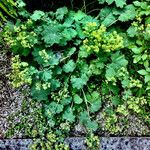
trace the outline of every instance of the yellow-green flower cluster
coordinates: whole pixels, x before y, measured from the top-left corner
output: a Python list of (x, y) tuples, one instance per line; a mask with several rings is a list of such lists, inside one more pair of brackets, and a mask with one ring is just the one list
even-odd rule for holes
[(116, 31), (111, 32), (113, 33), (109, 33), (106, 31), (106, 27), (103, 25), (99, 26), (94, 22), (92, 23), (88, 23), (86, 27), (84, 28), (85, 30), (84, 32), (87, 37), (83, 42), (83, 44), (84, 48), (88, 51), (93, 51), (97, 53), (97, 52), (102, 51), (106, 52), (110, 52), (123, 47), (123, 38), (119, 35), (118, 35)]
[(106, 78), (108, 79), (104, 81), (108, 84), (108, 82), (112, 82), (113, 85), (116, 85), (117, 79), (118, 78), (112, 77), (110, 78)]
[[(97, 24), (96, 22), (88, 22), (85, 28), (83, 29), (85, 30), (84, 33), (87, 34), (88, 34), (94, 30), (96, 30), (98, 25)], [(88, 32), (87, 33), (87, 31), (88, 31)]]
[(67, 98), (69, 94), (68, 90), (66, 89), (68, 88), (65, 88), (61, 90), (57, 93), (52, 92), (51, 94), (51, 98), (55, 101), (59, 101), (58, 102), (62, 100), (62, 98)]
[(110, 82), (111, 81), (113, 85), (116, 85), (117, 79), (118, 78), (120, 80), (122, 80), (127, 77), (128, 73), (127, 69), (124, 67), (122, 67), (118, 70), (116, 75), (109, 78), (107, 78), (106, 83)]
[(132, 24), (132, 26), (136, 27), (139, 32), (144, 32), (144, 34), (150, 34), (150, 24), (149, 23), (145, 25), (145, 24), (142, 23), (142, 21), (143, 21), (141, 17), (137, 17), (136, 19), (138, 20), (136, 22), (135, 20)]
[(46, 139), (44, 138), (40, 139), (36, 139), (32, 145), (30, 147), (31, 150), (35, 150), (39, 149), (46, 150), (54, 150), (52, 149), (57, 150), (69, 150), (69, 146), (62, 143), (58, 144), (57, 143), (58, 139), (59, 140), (57, 136), (55, 136), (57, 135), (51, 132), (49, 132), (48, 134), (47, 132)]
[[(58, 137), (55, 137), (57, 136), (53, 133), (51, 132), (47, 134), (46, 137), (48, 141), (47, 142), (49, 146), (50, 147), (46, 146), (48, 147), (44, 149), (45, 150), (47, 150), (47, 148), (49, 149), (62, 150), (69, 150), (69, 146), (62, 143), (58, 144), (55, 143), (58, 141)], [(51, 148), (54, 146), (56, 148)]]
[(86, 142), (88, 149), (93, 150), (99, 150), (100, 146), (100, 144), (99, 137), (94, 135), (92, 132), (89, 137), (87, 137), (85, 142)]
[(118, 105), (116, 112), (117, 112), (125, 116), (128, 116), (129, 112), (126, 106), (127, 105), (120, 105), (119, 107)]
[(12, 80), (12, 83), (13, 87), (19, 87), (25, 84), (30, 84), (32, 83), (32, 79), (30, 75), (29, 66), (28, 68), (28, 63), (24, 62), (21, 62), (19, 57), (17, 54), (16, 56), (12, 58), (12, 72), (9, 76), (10, 80)]
[(128, 107), (128, 109), (132, 110), (137, 113), (140, 113), (141, 111), (141, 107), (146, 104), (147, 104), (147, 100), (143, 97), (136, 97), (132, 96), (128, 99), (127, 103)]
[(44, 49), (40, 51), (39, 50), (39, 54), (45, 63), (49, 63), (48, 62), (50, 58), (45, 49)]
[(21, 46), (24, 48), (32, 48), (34, 45), (35, 44), (37, 43), (37, 36), (35, 32), (34, 31), (30, 31), (26, 30), (30, 27), (27, 26), (31, 26), (32, 22), (31, 20), (28, 20), (27, 23), (23, 24), (19, 26), (14, 26), (13, 30), (10, 30), (8, 26), (6, 26), (4, 34), (4, 39), (8, 45), (13, 46), (11, 47), (16, 46), (22, 45)]
[(48, 134), (47, 132), (46, 138), (47, 138), (49, 142), (53, 143), (57, 141), (57, 138), (55, 134), (51, 132), (49, 132)]
[(55, 146), (55, 150), (69, 150), (70, 149), (69, 146), (62, 143), (60, 144), (56, 144)]
[(142, 86), (142, 82), (141, 84), (140, 80), (136, 79), (133, 79), (131, 76), (130, 79), (130, 85), (129, 83), (130, 88), (136, 87), (141, 88)]
[(69, 122), (64, 122), (66, 123), (62, 123), (61, 122), (60, 127), (61, 130), (70, 131), (71, 126), (70, 126)]
[(36, 82), (36, 86), (35, 84), (36, 88), (36, 90), (42, 90), (40, 89), (48, 90), (46, 89), (50, 88), (51, 84), (48, 82), (43, 82), (45, 83), (40, 82)]
[(106, 130), (111, 131), (111, 133), (116, 133), (122, 130), (121, 129), (119, 126), (118, 124), (117, 126), (118, 116), (117, 118), (116, 114), (113, 114), (109, 116), (105, 114), (107, 113), (104, 113), (105, 122), (105, 126)]
[(128, 74), (127, 68), (123, 67), (121, 67), (118, 71), (118, 75), (117, 76), (121, 78), (123, 78), (127, 76)]

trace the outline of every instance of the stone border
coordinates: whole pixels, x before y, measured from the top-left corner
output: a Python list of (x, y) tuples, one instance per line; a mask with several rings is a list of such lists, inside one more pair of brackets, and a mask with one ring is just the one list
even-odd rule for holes
[(148, 137), (111, 137), (109, 138), (103, 137), (101, 141), (101, 150), (150, 150), (150, 138)]
[[(100, 150), (150, 150), (150, 137), (101, 137), (100, 140)], [(29, 150), (29, 145), (32, 144), (32, 140), (30, 139), (3, 139), (5, 140), (0, 140), (0, 150)], [(72, 138), (67, 138), (65, 141), (66, 144), (69, 144), (71, 150), (86, 150), (86, 147), (84, 141), (85, 138), (79, 137), (74, 138), (74, 137)]]
[(29, 150), (29, 145), (32, 144), (32, 140), (30, 139), (8, 139), (4, 140), (0, 140), (0, 150)]

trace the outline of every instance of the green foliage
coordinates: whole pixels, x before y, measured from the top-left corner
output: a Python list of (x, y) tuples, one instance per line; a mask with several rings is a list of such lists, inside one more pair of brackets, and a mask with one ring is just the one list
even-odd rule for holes
[[(139, 74), (144, 76), (144, 80), (146, 85), (146, 90), (150, 91), (150, 73), (149, 75), (150, 64), (149, 60), (150, 60), (149, 46), (150, 34), (150, 24), (149, 20), (150, 18), (149, 13), (149, 9), (148, 4), (149, 6), (149, 1), (143, 2), (135, 1), (134, 4), (138, 9), (139, 13), (136, 19), (128, 29), (127, 32), (129, 36), (129, 37), (134, 38), (133, 43), (133, 44), (129, 46), (129, 49), (131, 49), (133, 53), (133, 63), (137, 64), (138, 66), (142, 65), (143, 67), (141, 68), (140, 66), (139, 70), (136, 70)], [(146, 19), (143, 19), (143, 16), (147, 16)]]
[[(9, 127), (5, 135), (5, 137), (10, 138), (14, 137), (14, 136), (18, 138), (23, 138), (29, 137), (33, 139), (33, 143), (30, 145), (30, 149), (33, 150), (41, 149), (44, 150), (50, 149), (61, 150), (67, 150), (69, 149), (68, 145), (63, 144), (64, 138), (63, 139), (64, 135), (65, 132), (70, 130), (70, 128), (68, 122), (62, 123), (60, 124), (60, 128), (55, 131), (51, 132), (50, 129), (49, 125), (47, 123), (46, 119), (42, 114), (42, 105), (32, 100), (26, 99), (25, 98), (22, 102), (22, 105), (19, 111), (15, 112), (15, 113), (10, 115), (8, 119)], [(61, 139), (59, 136), (59, 131), (61, 135)], [(14, 121), (15, 119), (15, 123)], [(27, 123), (28, 121), (28, 125)]]
[(76, 104), (80, 104), (84, 101), (83, 100), (79, 95), (75, 94), (74, 97), (74, 101)]
[(46, 15), (43, 13), (45, 12), (39, 11), (33, 11), (35, 12), (31, 15), (31, 19), (35, 21), (40, 20), (42, 16)]
[[(150, 32), (149, 1), (144, 2), (138, 1), (128, 4), (127, 0), (99, 0), (99, 3), (105, 6), (100, 11), (99, 15), (95, 18), (84, 13), (80, 10), (76, 12), (69, 10), (65, 7), (57, 9), (56, 12), (44, 12), (37, 10), (32, 13), (27, 12), (23, 9), (18, 12), (23, 17), (24, 21), (18, 20), (15, 24), (11, 23), (7, 23), (3, 33), (4, 40), (9, 45), (16, 56), (11, 60), (15, 60), (17, 56), (17, 61), (12, 61), (12, 73), (11, 78), (13, 86), (18, 87), (24, 84), (28, 84), (31, 88), (31, 94), (33, 99), (42, 103), (43, 107), (43, 114), (47, 121), (48, 126), (51, 130), (59, 128), (61, 123), (61, 128), (64, 133), (68, 132), (63, 128), (67, 123), (70, 128), (78, 122), (86, 127), (86, 130), (92, 132), (99, 130), (101, 125), (98, 118), (98, 113), (101, 112), (104, 122), (104, 130), (111, 132), (111, 134), (122, 132), (123, 128), (119, 126), (120, 117), (124, 122), (128, 121), (126, 117), (131, 113), (143, 119), (146, 124), (150, 122), (150, 116), (147, 112), (150, 105), (149, 93), (150, 89), (150, 70), (149, 65), (150, 55), (149, 50)], [(20, 3), (20, 8), (24, 8), (24, 3)], [(59, 137), (63, 136), (60, 133)]]
[(121, 8), (125, 7), (123, 6), (126, 5), (126, 0), (98, 0), (100, 4), (102, 4), (106, 2), (107, 3), (109, 4), (107, 5), (113, 4), (111, 3), (115, 2), (116, 6)]
[[(32, 81), (31, 86), (31, 94), (33, 98), (39, 101), (43, 101), (45, 105), (44, 109), (45, 115), (48, 119), (49, 125), (53, 127), (58, 125), (57, 119), (69, 121), (71, 123), (79, 119), (81, 123), (85, 124), (89, 130), (96, 130), (98, 126), (97, 122), (92, 120), (90, 113), (98, 112), (101, 107), (101, 99), (99, 94), (95, 91), (95, 93), (91, 88), (88, 90), (92, 90), (92, 94), (90, 95), (85, 90), (91, 77), (95, 75), (100, 75), (103, 73), (99, 69), (107, 72), (104, 67), (104, 64), (109, 58), (102, 60), (100, 60), (98, 55), (105, 54), (109, 57), (111, 56), (108, 52), (116, 50), (123, 47), (123, 41), (121, 37), (115, 32), (107, 32), (105, 26), (100, 26), (95, 22), (99, 21), (93, 19), (94, 22), (88, 22), (87, 24), (88, 19), (92, 19), (90, 16), (84, 15), (80, 12), (77, 12), (77, 14), (82, 14), (77, 17), (75, 12), (67, 12), (63, 15), (68, 15), (67, 18), (57, 20), (57, 15), (60, 10), (57, 10), (56, 13), (51, 12), (51, 13), (34, 12), (28, 20), (23, 24), (19, 22), (15, 25), (9, 24), (6, 27), (4, 34), (5, 39), (15, 52), (17, 54), (28, 56), (32, 55), (34, 59), (30, 63), (31, 65), (26, 67), (26, 74), (21, 75), (21, 79), (15, 78), (16, 74), (20, 71), (20, 75), (22, 73), (20, 69), (17, 65), (20, 62), (13, 62), (12, 66), (16, 66), (16, 69), (13, 68), (13, 75), (11, 78), (13, 85), (17, 87), (23, 84), (22, 80), (27, 83), (26, 79)], [(64, 49), (66, 45), (69, 46), (67, 42), (73, 40), (76, 36), (80, 42), (78, 48), (79, 46), (79, 52), (76, 48), (76, 42), (73, 42), (73, 45), (62, 53), (58, 53), (52, 46), (59, 45), (60, 49)], [(90, 66), (86, 60), (86, 57), (81, 55), (82, 51), (90, 56), (94, 54), (97, 57), (93, 60), (90, 60)], [(99, 50), (95, 51), (94, 44), (90, 42), (94, 37), (96, 42)], [(75, 36), (69, 32), (67, 36), (69, 29), (76, 32)], [(66, 19), (68, 24), (68, 19), (73, 20), (70, 24), (66, 26)], [(102, 38), (93, 33), (98, 32), (103, 36)], [(84, 107), (85, 105), (88, 112), (89, 113), (85, 115), (86, 112)], [(34, 30), (32, 25), (36, 25), (37, 22), (37, 27)], [(81, 106), (81, 110), (77, 110), (77, 106)], [(89, 43), (85, 44), (85, 40), (89, 40)], [(44, 42), (39, 48), (38, 44), (43, 42)], [(81, 115), (78, 119), (77, 115), (79, 112)], [(22, 50), (16, 49), (19, 45)], [(71, 106), (73, 102), (74, 107), (72, 110)], [(55, 20), (50, 16), (56, 16)], [(55, 41), (55, 35), (61, 37), (59, 38), (57, 37)], [(86, 50), (86, 47), (91, 49), (90, 51)], [(38, 22), (39, 18), (41, 20), (39, 25)], [(32, 40), (32, 33), (35, 35)], [(19, 38), (20, 33), (23, 36)], [(24, 36), (28, 33), (28, 37)], [(80, 27), (80, 30), (75, 29)], [(83, 30), (81, 27), (79, 26), (83, 26)], [(116, 61), (119, 61), (119, 57)], [(30, 50), (33, 49), (32, 53)], [(41, 67), (36, 67), (38, 65)], [(12, 41), (12, 44), (9, 42)], [(19, 37), (16, 39), (15, 37)]]
[(90, 150), (99, 150), (100, 148), (100, 141), (99, 137), (94, 135), (95, 134), (90, 133), (92, 134), (89, 134), (86, 138), (87, 149)]
[[(32, 80), (30, 73), (31, 73), (29, 68), (28, 67), (28, 63), (24, 62), (21, 62), (19, 56), (20, 55), (15, 55), (17, 56), (13, 57), (12, 62), (12, 70), (13, 70), (11, 74), (9, 76), (11, 81), (12, 79), (13, 81), (12, 83), (13, 87), (19, 87), (25, 84), (31, 84)], [(16, 77), (17, 75), (17, 79)]]
[(88, 38), (87, 38), (83, 41), (84, 45), (83, 43), (83, 49), (87, 51), (87, 53), (93, 53), (93, 51), (96, 52), (100, 52), (98, 51), (103, 50), (105, 52), (110, 52), (118, 49), (123, 47), (123, 41), (122, 37), (120, 37), (117, 33), (117, 32), (113, 31), (115, 32), (108, 34), (110, 33), (106, 32), (106, 28), (103, 25), (101, 26), (97, 29), (97, 24), (95, 23), (88, 23), (86, 27), (85, 26), (85, 30), (84, 32)]
[(106, 26), (110, 26), (118, 22), (118, 21), (122, 22), (126, 22), (127, 21), (132, 20), (136, 17), (137, 13), (135, 8), (133, 4), (129, 4), (131, 5), (128, 5), (121, 9), (119, 9), (115, 7), (113, 7), (107, 6), (101, 9), (99, 15), (100, 19), (103, 25), (104, 24)]
[[(32, 48), (37, 42), (37, 35), (32, 31), (30, 30), (32, 30), (32, 26), (33, 24), (32, 20), (29, 19), (24, 26), (24, 24), (23, 24), (19, 26), (13, 26), (12, 23), (9, 23), (7, 27), (5, 29), (4, 36), (4, 40), (8, 43), (6, 44), (10, 45), (14, 53), (18, 53), (20, 50), (21, 49), (23, 50), (19, 53), (22, 55), (27, 56), (30, 52), (30, 48)], [(14, 32), (15, 34), (12, 33)]]
[(83, 111), (85, 112), (81, 112), (79, 118), (81, 123), (87, 127), (88, 129), (92, 131), (96, 131), (98, 127), (98, 125), (96, 121), (93, 121), (91, 120), (87, 111)]
[[(30, 138), (35, 138), (39, 136), (42, 137), (46, 131), (48, 127), (46, 123), (46, 119), (43, 117), (42, 113), (41, 104), (36, 102), (32, 100), (26, 99), (25, 99), (20, 103), (22, 104), (20, 110), (16, 111), (14, 114), (10, 114), (9, 118), (8, 119), (8, 123), (10, 127), (9, 128), (6, 133), (5, 137), (10, 138), (11, 138), (15, 136), (19, 138), (20, 135), (23, 134), (22, 136), (24, 136), (21, 138), (32, 137)], [(28, 121), (28, 125), (27, 123)]]
[(73, 60), (68, 60), (70, 61), (66, 64), (65, 64), (63, 68), (64, 72), (69, 73), (69, 72), (73, 72), (73, 71), (75, 68), (75, 64)]
[[(16, 3), (12, 0), (1, 0), (0, 5), (0, 18), (1, 20), (6, 22), (8, 17), (8, 16), (12, 18), (15, 18), (17, 15), (16, 10), (15, 6), (16, 8)], [(2, 25), (1, 22), (0, 25)]]

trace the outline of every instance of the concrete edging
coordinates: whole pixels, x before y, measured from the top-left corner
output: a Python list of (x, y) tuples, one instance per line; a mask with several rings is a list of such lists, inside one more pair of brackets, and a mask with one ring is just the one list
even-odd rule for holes
[[(150, 137), (101, 137), (100, 140), (100, 150), (150, 150)], [(29, 145), (32, 144), (32, 140), (30, 139), (3, 139), (5, 140), (0, 140), (0, 150), (29, 150)], [(65, 141), (66, 144), (69, 144), (71, 150), (86, 150), (85, 144), (84, 142), (84, 138), (80, 137), (73, 137), (71, 138), (67, 138)]]

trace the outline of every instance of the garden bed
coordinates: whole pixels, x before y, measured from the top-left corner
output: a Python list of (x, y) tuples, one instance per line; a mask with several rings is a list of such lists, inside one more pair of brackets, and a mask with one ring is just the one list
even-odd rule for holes
[[(26, 112), (30, 112), (29, 111), (30, 108), (32, 112), (32, 108), (29, 102), (31, 102), (31, 99), (26, 95), (30, 94), (20, 92), (25, 90), (21, 89), (13, 89), (7, 76), (11, 71), (10, 65), (11, 67), (10, 60), (11, 56), (7, 49), (6, 51), (1, 51), (0, 67), (1, 69), (1, 81), (0, 79), (1, 93), (0, 92), (1, 101), (0, 124), (0, 138), (3, 139), (3, 140), (0, 140), (0, 149), (4, 150), (7, 149), (14, 150), (18, 149), (24, 150), (28, 150), (33, 141), (32, 139), (23, 139), (27, 137), (25, 133), (24, 134), (24, 129), (16, 131), (16, 133), (13, 133), (13, 137), (11, 136), (12, 139), (4, 140), (4, 139), (8, 137), (5, 135), (9, 129), (10, 131), (12, 127), (12, 124), (17, 124), (24, 114), (22, 108), (22, 104), (24, 99), (28, 100), (28, 105), (26, 107)], [(145, 137), (143, 138), (139, 138), (139, 136), (143, 136), (149, 135), (149, 130), (148, 126), (135, 116), (131, 114), (130, 119), (130, 125), (128, 129), (124, 130), (124, 132), (119, 136), (138, 136), (138, 138), (136, 137), (131, 138), (127, 137), (123, 137), (119, 138), (119, 137), (104, 138), (103, 136), (110, 136), (108, 132), (101, 133), (97, 133), (101, 138), (100, 137), (100, 142), (101, 150), (109, 150), (113, 149), (118, 150), (124, 149), (122, 150), (129, 150), (135, 148), (141, 150), (146, 149), (144, 150), (149, 150), (149, 143), (150, 139)], [(72, 136), (81, 136), (78, 138), (67, 138), (65, 142), (65, 143), (69, 144), (71, 149), (74, 150), (85, 149), (85, 145), (84, 138), (82, 138), (82, 135), (87, 133), (86, 132), (82, 125), (78, 124), (72, 132)], [(29, 116), (32, 121), (32, 116), (33, 115)], [(28, 88), (25, 85), (24, 89)], [(20, 116), (19, 113), (23, 113)], [(32, 126), (34, 126), (33, 123)], [(33, 107), (35, 106), (34, 104)], [(25, 128), (26, 124), (24, 127)]]
[[(94, 3), (88, 0), (78, 3), (74, 0), (71, 0), (66, 3), (62, 1), (46, 3), (42, 0), (36, 4), (31, 3), (27, 0), (18, 0), (15, 2), (11, 1), (0, 1), (0, 8), (3, 10), (0, 13), (0, 19), (3, 20), (0, 25), (3, 29), (0, 33), (0, 116), (0, 138), (6, 138), (6, 144), (17, 142), (13, 145), (18, 145), (21, 139), (27, 139), (27, 143), (32, 141), (31, 149), (42, 149), (69, 150), (67, 142), (72, 149), (82, 146), (84, 147), (76, 149), (85, 149), (85, 145), (88, 149), (116, 149), (131, 149), (136, 147), (140, 149), (145, 148), (147, 150), (149, 138), (114, 138), (119, 136), (122, 137), (146, 137), (150, 135), (150, 52), (150, 21), (149, 0), (142, 1), (112, 0), (96, 0)], [(115, 137), (113, 138), (104, 138), (106, 137)], [(99, 136), (101, 138), (99, 143)]]

